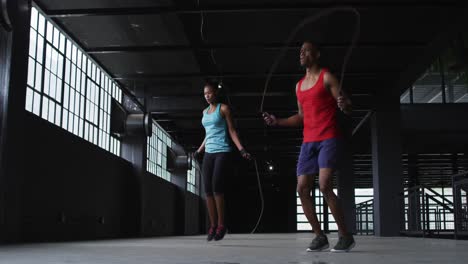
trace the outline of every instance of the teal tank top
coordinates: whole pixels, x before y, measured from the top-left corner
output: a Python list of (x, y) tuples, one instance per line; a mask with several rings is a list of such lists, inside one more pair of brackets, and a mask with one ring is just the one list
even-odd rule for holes
[(222, 116), (220, 110), (222, 104), (218, 104), (215, 111), (212, 113), (208, 113), (209, 107), (204, 111), (202, 121), (206, 133), (205, 152), (210, 153), (230, 152), (231, 150), (230, 138), (228, 132), (227, 124), (226, 120)]

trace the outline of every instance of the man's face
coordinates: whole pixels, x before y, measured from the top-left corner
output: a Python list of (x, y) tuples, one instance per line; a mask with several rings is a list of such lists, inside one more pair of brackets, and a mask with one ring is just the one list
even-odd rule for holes
[(302, 45), (300, 52), (300, 65), (304, 67), (308, 67), (318, 63), (319, 53), (317, 49), (312, 43), (306, 42)]

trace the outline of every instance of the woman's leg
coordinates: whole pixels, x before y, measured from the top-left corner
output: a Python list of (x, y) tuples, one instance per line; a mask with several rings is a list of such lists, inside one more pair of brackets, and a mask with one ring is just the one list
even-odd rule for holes
[(202, 169), (203, 175), (203, 181), (206, 197), (206, 201), (208, 212), (210, 223), (210, 227), (215, 227), (217, 222), (216, 203), (214, 196), (212, 185), (214, 166), (214, 159), (213, 154), (205, 153), (203, 161)]
[(223, 239), (226, 232), (224, 217), (225, 207), (224, 193), (225, 191), (224, 187), (225, 183), (225, 177), (229, 175), (230, 169), (229, 170), (230, 160), (229, 153), (218, 153), (215, 163), (213, 177), (213, 191), (215, 195), (215, 198), (218, 216), (218, 225), (214, 239), (219, 240)]
[(213, 190), (215, 198), (217, 211), (218, 226), (224, 226), (225, 222), (224, 220), (225, 204), (224, 196), (225, 188), (225, 177), (229, 172), (229, 168), (230, 160), (229, 153), (217, 153), (216, 158), (214, 163), (213, 180)]
[(217, 225), (220, 226), (224, 226), (224, 206), (225, 208), (224, 194), (215, 194), (214, 198), (216, 203), (217, 217)]

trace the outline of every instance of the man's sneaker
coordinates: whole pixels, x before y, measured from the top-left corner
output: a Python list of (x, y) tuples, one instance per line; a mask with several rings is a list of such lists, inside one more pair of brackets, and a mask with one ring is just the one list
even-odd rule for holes
[(348, 235), (344, 236), (340, 236), (338, 242), (332, 250), (331, 248), (331, 252), (338, 252), (336, 253), (343, 252), (348, 252), (355, 246), (355, 242), (353, 236), (351, 235)]
[(207, 237), (207, 241), (209, 241), (213, 240), (213, 239), (215, 236), (216, 227), (212, 227), (214, 226), (210, 227), (208, 233)]
[(223, 226), (218, 226), (217, 230), (216, 228), (216, 233), (214, 237), (215, 242), (216, 241), (220, 241), (219, 240), (223, 239), (227, 231), (225, 227)]
[(323, 234), (319, 235), (317, 235), (312, 241), (307, 249), (308, 252), (314, 252), (321, 251), (328, 248), (329, 246), (328, 240), (326, 236)]

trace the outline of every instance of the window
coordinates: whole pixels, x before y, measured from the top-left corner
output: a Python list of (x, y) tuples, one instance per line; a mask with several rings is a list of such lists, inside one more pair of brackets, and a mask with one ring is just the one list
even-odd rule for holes
[(198, 164), (196, 166), (196, 161), (193, 160), (192, 162), (192, 166), (191, 170), (188, 170), (187, 173), (187, 190), (193, 193), (198, 195), (199, 193), (198, 184), (198, 180), (199, 180), (198, 176), (200, 176), (200, 172)]
[[(321, 228), (325, 231), (325, 225), (327, 225), (329, 231), (338, 231), (337, 225), (334, 218), (329, 209), (325, 209), (324, 204), (324, 199), (319, 189), (315, 189), (314, 197), (317, 216), (318, 219), (321, 224)], [(303, 212), (301, 201), (297, 192), (297, 231), (305, 231), (312, 230), (312, 228)], [(364, 189), (355, 189), (355, 203), (358, 204), (364, 201), (368, 200), (373, 199), (373, 188), (366, 188)], [(326, 210), (328, 213), (328, 217), (327, 222), (324, 216)], [(334, 189), (335, 194), (338, 192)]]
[(147, 171), (168, 181), (171, 181), (171, 175), (166, 166), (167, 158), (167, 147), (172, 148), (172, 141), (165, 131), (153, 120), (152, 129), (152, 137), (148, 137), (147, 142)]
[[(313, 198), (315, 203), (315, 206), (317, 217), (321, 225), (322, 230), (325, 230), (325, 226), (326, 224), (329, 231), (337, 231), (337, 226), (335, 221), (331, 213), (328, 208), (325, 208), (324, 201), (322, 194), (319, 189), (315, 189)], [(307, 219), (303, 211), (301, 201), (299, 197), (298, 193), (296, 193), (297, 199), (297, 230), (302, 231), (313, 230)], [(324, 216), (328, 211), (327, 218), (326, 220)], [(338, 192), (334, 189), (335, 194)]]
[[(420, 219), (425, 219), (428, 217), (428, 230), (439, 231), (454, 230), (454, 213), (449, 208), (453, 207), (453, 191), (451, 187), (434, 187), (429, 189), (425, 188), (421, 189), (418, 198), (410, 200), (413, 202), (417, 202), (420, 206), (417, 210)], [(405, 200), (405, 228), (409, 230), (409, 220), (408, 218), (411, 204), (407, 197)], [(421, 222), (419, 228), (423, 229), (424, 222)], [(431, 199), (427, 199), (428, 195)]]
[(120, 141), (110, 134), (110, 103), (111, 97), (115, 98), (118, 102), (122, 102), (122, 91), (111, 78), (87, 55), (51, 21), (47, 19), (41, 11), (34, 6), (31, 11), (29, 56), (27, 88), (25, 109), (30, 112), (98, 146), (120, 156)]

